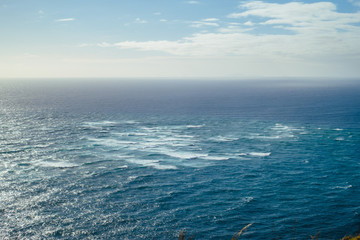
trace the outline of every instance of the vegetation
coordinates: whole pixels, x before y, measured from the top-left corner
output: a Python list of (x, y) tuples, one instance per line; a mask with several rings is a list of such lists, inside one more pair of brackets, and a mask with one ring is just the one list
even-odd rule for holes
[(341, 239), (342, 240), (360, 240), (360, 234), (356, 236), (347, 236)]
[[(241, 229), (238, 233), (234, 234), (231, 240), (238, 240), (242, 237), (240, 236), (253, 224), (248, 224), (248, 225)], [(191, 237), (186, 237), (185, 231), (183, 230), (179, 233), (179, 237), (178, 240), (195, 240), (195, 235), (189, 236)], [(350, 236), (346, 236), (339, 240), (360, 240), (360, 232), (358, 235)], [(314, 240), (319, 240), (319, 233), (318, 233), (314, 236), (310, 235), (309, 238), (309, 239)]]

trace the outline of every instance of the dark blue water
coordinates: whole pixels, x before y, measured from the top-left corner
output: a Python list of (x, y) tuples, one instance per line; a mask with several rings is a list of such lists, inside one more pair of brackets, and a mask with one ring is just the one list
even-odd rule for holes
[(319, 232), (320, 239), (337, 239), (357, 231), (360, 223), (360, 81), (303, 80), (259, 81), (174, 81), (108, 80), (96, 79), (91, 80), (3, 80), (0, 84), (0, 239), (176, 239), (180, 231), (185, 229), (189, 236), (195, 234), (197, 239), (229, 239), (246, 225), (253, 224), (240, 239), (308, 239)]

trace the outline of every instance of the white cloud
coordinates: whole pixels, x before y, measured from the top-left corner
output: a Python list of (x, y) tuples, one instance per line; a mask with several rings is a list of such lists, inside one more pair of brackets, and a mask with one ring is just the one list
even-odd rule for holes
[(243, 24), (246, 26), (252, 26), (255, 24), (253, 22), (249, 21), (248, 21)]
[(136, 18), (135, 21), (135, 23), (142, 24), (148, 23), (147, 22), (147, 21), (140, 18)]
[(94, 46), (94, 44), (86, 43), (83, 43), (76, 45), (81, 48), (85, 47), (89, 47)]
[(112, 45), (108, 43), (104, 42), (97, 44), (97, 46), (102, 47), (112, 47)]
[[(170, 68), (170, 64), (166, 59), (171, 57), (183, 65), (191, 62), (198, 67), (198, 74), (210, 74), (210, 69), (216, 74), (226, 73), (255, 75), (259, 74), (268, 75), (278, 75), (317, 76), (324, 75), (328, 76), (346, 74), (356, 76), (360, 71), (358, 67), (353, 67), (360, 64), (360, 47), (359, 43), (360, 35), (360, 13), (342, 13), (338, 12), (335, 5), (329, 2), (321, 2), (309, 4), (298, 2), (292, 2), (284, 4), (268, 3), (261, 1), (254, 1), (241, 4), (238, 12), (232, 13), (227, 17), (232, 18), (232, 22), (226, 23), (216, 18), (208, 18), (192, 23), (195, 27), (210, 26), (214, 27), (213, 32), (200, 32), (177, 40), (147, 41), (125, 41), (114, 43), (102, 43), (97, 45), (102, 47), (138, 50), (141, 57), (141, 51), (148, 51), (157, 52), (156, 56), (162, 56), (161, 62)], [(268, 28), (266, 32), (257, 31), (258, 26)], [(279, 32), (279, 28), (290, 30)]]
[(74, 21), (77, 19), (73, 18), (64, 18), (60, 19), (57, 19), (54, 21), (59, 22), (63, 22)]
[(360, 7), (360, 1), (356, 0), (348, 0), (349, 2), (358, 7)]
[(203, 19), (202, 21), (209, 22), (215, 22), (220, 20), (217, 18), (205, 18), (207, 19)]
[(186, 1), (187, 4), (200, 4), (200, 2), (198, 1)]
[(333, 36), (330, 40), (328, 36), (289, 35), (264, 35), (260, 37), (249, 33), (233, 33), (201, 33), (175, 41), (150, 41), (144, 42), (128, 41), (111, 44), (103, 44), (103, 46), (112, 47), (117, 47), (123, 49), (134, 49), (144, 51), (157, 51), (179, 56), (256, 56), (281, 57), (304, 58), (325, 58), (336, 55), (351, 55), (356, 56), (360, 55), (360, 51), (357, 39), (350, 36), (346, 37), (339, 37)]
[[(356, 57), (360, 56), (360, 45), (358, 44), (360, 37), (360, 27), (354, 24), (360, 23), (360, 13), (340, 13), (336, 11), (336, 7), (333, 3), (327, 2), (323, 2), (308, 4), (297, 2), (293, 2), (284, 4), (268, 3), (259, 1), (241, 3), (240, 7), (243, 11), (230, 14), (229, 17), (237, 19), (240, 18), (245, 21), (246, 28), (242, 29), (241, 26), (234, 25), (230, 25), (226, 28), (220, 28), (216, 31), (211, 33), (200, 33), (174, 41), (148, 41), (144, 42), (130, 41), (120, 42), (107, 45), (124, 49), (134, 49), (144, 51), (157, 51), (179, 56), (259, 56), (263, 55), (275, 57), (312, 58), (323, 58), (333, 56), (351, 56)], [(263, 21), (256, 24), (272, 27), (282, 28), (294, 31), (291, 33), (284, 34), (274, 33), (264, 33), (260, 34), (256, 32), (252, 33), (248, 31), (256, 28), (253, 22), (247, 19), (249, 17), (258, 17)], [(219, 27), (218, 19), (214, 18), (208, 18), (192, 23), (192, 27), (210, 26)], [(248, 26), (254, 27), (249, 30)]]
[(314, 30), (318, 32), (325, 31), (335, 31), (339, 29), (346, 30), (351, 30), (355, 28), (352, 24), (360, 22), (360, 12), (354, 13), (340, 13), (336, 11), (336, 5), (330, 2), (322, 2), (306, 4), (301, 2), (292, 2), (284, 4), (270, 3), (259, 1), (245, 2), (239, 6), (241, 9), (245, 9), (245, 11), (234, 13), (227, 16), (230, 18), (236, 18), (259, 17), (262, 21), (260, 24), (269, 26), (274, 25), (289, 30), (298, 31), (305, 31)]
[(204, 19), (200, 21), (193, 21), (190, 26), (193, 27), (199, 28), (201, 27), (208, 26), (215, 27), (219, 27), (219, 24), (217, 22), (220, 20), (216, 18), (206, 18), (208, 19)]

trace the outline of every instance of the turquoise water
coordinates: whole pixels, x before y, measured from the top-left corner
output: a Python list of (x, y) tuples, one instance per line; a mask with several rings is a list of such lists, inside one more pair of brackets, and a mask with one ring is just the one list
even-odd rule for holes
[(360, 85), (356, 82), (297, 82), (290, 84), (281, 81), (229, 82), (147, 82), (85, 81), (63, 83), (57, 82), (5, 82), (1, 84), (0, 107), (0, 238), (5, 239), (176, 239), (179, 232), (184, 229), (190, 235), (195, 234), (197, 239), (228, 239), (249, 223), (253, 223), (241, 239), (306, 239), (319, 232), (321, 239), (337, 239), (358, 229), (360, 221)]

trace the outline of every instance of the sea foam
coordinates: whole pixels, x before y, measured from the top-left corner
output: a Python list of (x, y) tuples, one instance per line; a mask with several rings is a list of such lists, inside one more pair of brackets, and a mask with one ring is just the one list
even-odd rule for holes
[(271, 154), (271, 152), (250, 152), (249, 155), (259, 157), (264, 157), (272, 155)]

